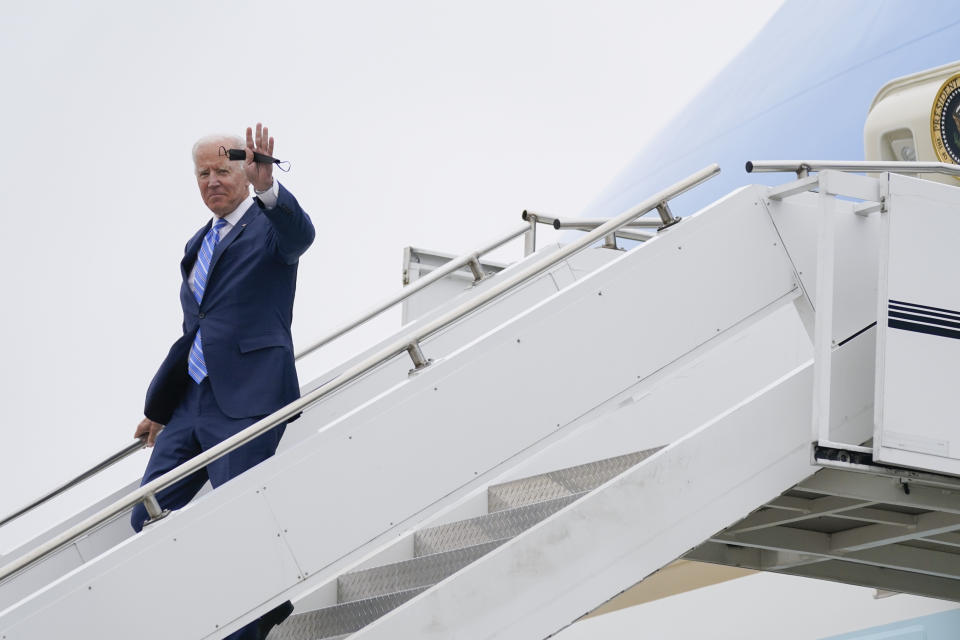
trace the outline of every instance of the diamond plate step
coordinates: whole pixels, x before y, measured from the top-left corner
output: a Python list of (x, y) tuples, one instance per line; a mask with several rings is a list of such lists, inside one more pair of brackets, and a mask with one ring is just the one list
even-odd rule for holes
[(338, 601), (342, 603), (355, 601), (415, 588), (433, 585), (441, 581), (507, 541), (506, 538), (482, 544), (429, 555), (342, 575), (338, 579)]
[(586, 492), (576, 494), (512, 509), (503, 510), (482, 516), (416, 531), (414, 537), (414, 553), (416, 557), (445, 552), (513, 537), (521, 533), (586, 494)]
[(364, 627), (427, 589), (427, 586), (332, 606), (291, 616), (282, 624), (276, 627), (268, 636), (268, 640), (332, 640), (346, 637)]
[(663, 446), (575, 466), (488, 487), (488, 509), (491, 513), (581, 493), (591, 490), (603, 484), (663, 448)]

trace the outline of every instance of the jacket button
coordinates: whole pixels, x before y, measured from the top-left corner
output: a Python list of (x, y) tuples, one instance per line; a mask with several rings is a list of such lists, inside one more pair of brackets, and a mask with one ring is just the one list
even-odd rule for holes
[(200, 319), (204, 319), (205, 317), (205, 313), (202, 312), (198, 314)]

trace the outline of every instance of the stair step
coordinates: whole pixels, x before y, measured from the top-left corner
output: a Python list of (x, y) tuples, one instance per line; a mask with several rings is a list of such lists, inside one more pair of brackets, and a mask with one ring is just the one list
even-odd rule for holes
[(588, 492), (584, 492), (516, 508), (499, 511), (482, 516), (416, 531), (414, 537), (414, 556), (418, 557), (450, 551), (514, 537), (573, 502)]
[(268, 636), (269, 640), (332, 640), (346, 637), (367, 625), (426, 590), (429, 587), (419, 587), (381, 596), (340, 604), (290, 616), (284, 623), (276, 627)]
[(504, 543), (507, 538), (481, 544), (423, 556), (390, 564), (345, 574), (338, 578), (338, 602), (345, 603), (436, 584)]
[(663, 448), (657, 447), (610, 458), (516, 480), (498, 485), (494, 485), (488, 488), (488, 512), (494, 512), (533, 504), (589, 491), (599, 486)]

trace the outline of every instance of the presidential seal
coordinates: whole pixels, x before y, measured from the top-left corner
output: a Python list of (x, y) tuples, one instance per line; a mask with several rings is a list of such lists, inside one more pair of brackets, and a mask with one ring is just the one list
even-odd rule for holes
[(936, 95), (931, 113), (931, 133), (934, 149), (937, 157), (941, 162), (948, 163), (960, 164), (960, 73), (949, 78), (940, 88)]

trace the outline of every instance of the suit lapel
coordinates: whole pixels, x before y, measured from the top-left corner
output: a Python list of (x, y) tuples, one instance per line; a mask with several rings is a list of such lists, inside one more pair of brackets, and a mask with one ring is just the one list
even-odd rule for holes
[(183, 282), (186, 283), (202, 243), (204, 237), (211, 227), (212, 219), (194, 235), (186, 245), (185, 253), (180, 265)]
[(213, 272), (220, 257), (229, 247), (243, 232), (248, 224), (255, 216), (258, 211), (258, 206), (254, 202), (225, 237), (220, 240), (215, 249), (211, 258), (209, 269), (208, 281), (210, 281)]

